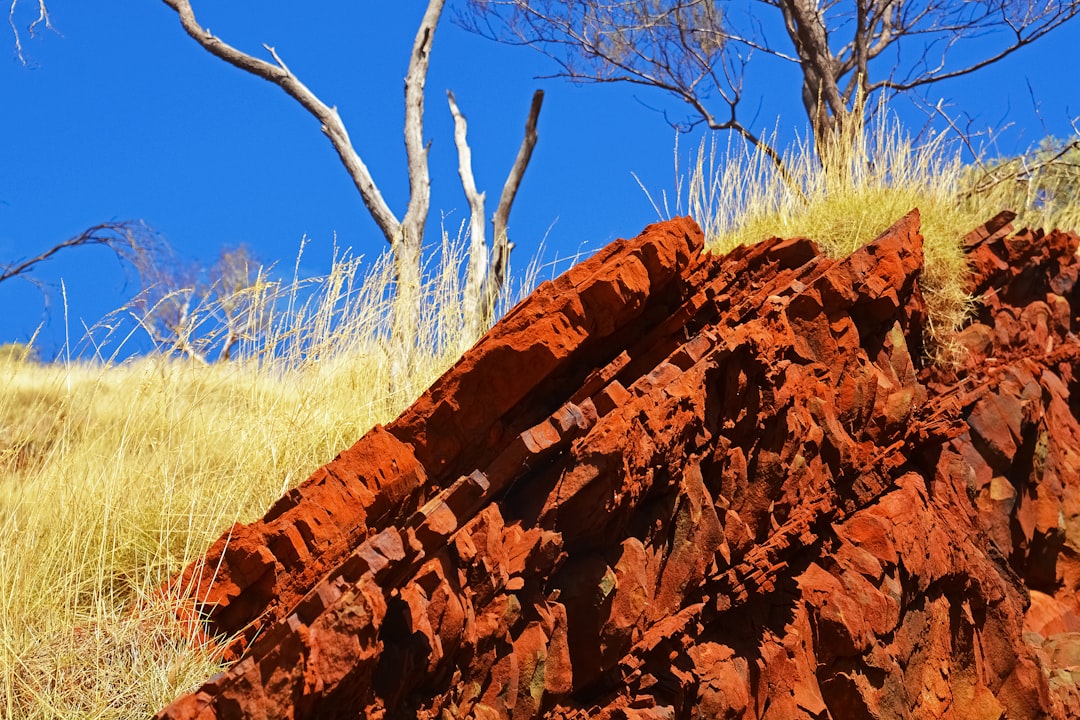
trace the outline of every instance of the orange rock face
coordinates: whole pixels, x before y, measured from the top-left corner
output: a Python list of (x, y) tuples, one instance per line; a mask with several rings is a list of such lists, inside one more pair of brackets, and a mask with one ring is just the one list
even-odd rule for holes
[(968, 237), (974, 290), (985, 299), (960, 340), (969, 351), (967, 364), (947, 370), (922, 364), (926, 311), (918, 283), (923, 261), (918, 212), (842, 262), (823, 258), (810, 240), (772, 240), (719, 257), (702, 254), (702, 233), (688, 218), (650, 226), (636, 240), (620, 240), (523, 301), (396, 421), (376, 429), (281, 499), (260, 522), (234, 527), (180, 578), (211, 635), (223, 636), (231, 668), (160, 712), (158, 718), (876, 718), (1080, 718), (1080, 408), (1076, 234), (1012, 233), (1004, 214)]

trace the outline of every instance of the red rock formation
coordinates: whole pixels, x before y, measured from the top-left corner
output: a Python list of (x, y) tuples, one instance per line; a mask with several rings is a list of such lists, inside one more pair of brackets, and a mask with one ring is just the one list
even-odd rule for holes
[(925, 310), (918, 284), (923, 258), (916, 211), (845, 261), (825, 260), (808, 240), (771, 240), (719, 258), (701, 254), (701, 231), (687, 218), (652, 226), (634, 241), (619, 241), (522, 302), (394, 423), (375, 429), (281, 500), (256, 524), (233, 527), (183, 577), (210, 632), (222, 636), (235, 665), (159, 713), (160, 718), (508, 717), (641, 718), (1080, 717), (1080, 600), (1080, 496), (1076, 318), (1077, 235), (1011, 233), (1002, 215), (969, 237), (975, 290), (986, 298), (961, 340), (971, 351), (967, 365), (948, 371), (921, 365)]

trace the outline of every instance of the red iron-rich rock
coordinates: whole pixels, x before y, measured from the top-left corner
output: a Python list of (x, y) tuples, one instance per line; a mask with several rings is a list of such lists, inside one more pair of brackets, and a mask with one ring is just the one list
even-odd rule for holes
[(774, 239), (718, 257), (702, 253), (702, 231), (686, 217), (650, 226), (636, 239), (618, 241), (524, 300), (397, 420), (371, 432), (284, 497), (257, 523), (234, 526), (178, 579), (210, 634), (222, 638), (230, 668), (160, 712), (158, 718), (769, 718), (1080, 718), (1080, 438), (1078, 235), (1012, 230), (1007, 212), (966, 237), (978, 310), (959, 338), (967, 357), (957, 368), (923, 362), (927, 315), (918, 280), (924, 263), (917, 210), (845, 260), (826, 259), (811, 241)]

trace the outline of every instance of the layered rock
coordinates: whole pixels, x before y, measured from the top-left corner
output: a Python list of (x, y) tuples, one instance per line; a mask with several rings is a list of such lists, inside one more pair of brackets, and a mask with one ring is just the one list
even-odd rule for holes
[(986, 299), (961, 341), (971, 351), (967, 364), (951, 370), (922, 366), (925, 308), (918, 285), (923, 253), (915, 212), (842, 262), (826, 259), (809, 240), (770, 240), (719, 258), (703, 253), (701, 232), (688, 218), (650, 226), (636, 240), (620, 240), (523, 301), (394, 423), (376, 429), (279, 501), (260, 522), (233, 527), (181, 578), (209, 632), (220, 637), (232, 667), (159, 713), (160, 718), (510, 717), (639, 718), (1066, 717), (1080, 709), (1075, 681), (1080, 539), (1076, 367), (1077, 235), (1012, 234), (1004, 215), (969, 236), (974, 289)]
[(963, 466), (975, 516), (994, 549), (1006, 558), (1031, 596), (1025, 619), (1028, 641), (1037, 648), (1054, 694), (1056, 717), (1080, 717), (1080, 518), (1080, 346), (1075, 335), (1080, 307), (1078, 239), (1077, 234), (1025, 230), (1012, 235), (1012, 213), (1003, 213), (966, 239), (973, 270), (970, 289), (979, 300), (976, 316), (959, 338), (968, 351), (965, 364), (953, 374), (939, 368), (924, 375), (932, 393), (950, 386), (962, 388), (960, 416), (966, 429), (945, 450)]

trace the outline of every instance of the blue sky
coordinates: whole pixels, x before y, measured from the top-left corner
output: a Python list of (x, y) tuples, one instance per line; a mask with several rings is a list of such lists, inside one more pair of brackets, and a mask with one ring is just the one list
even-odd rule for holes
[[(26, 258), (101, 221), (143, 219), (185, 256), (210, 262), (222, 246), (246, 243), (262, 260), (291, 268), (303, 235), (310, 239), (303, 269), (314, 274), (328, 269), (333, 242), (372, 258), (386, 245), (316, 121), (279, 89), (211, 57), (183, 32), (174, 13), (163, 2), (84, 2), (53, 0), (49, 5), (55, 30), (24, 41), (29, 68), (17, 62), (11, 32), (0, 33), (0, 138), (0, 263)], [(427, 87), (426, 134), (431, 141), (432, 221), (445, 214), (452, 229), (467, 217), (444, 90), (452, 89), (468, 119), (477, 183), (487, 191), (490, 214), (519, 145), (532, 92), (542, 87), (546, 94), (539, 124), (540, 138), (510, 218), (517, 268), (527, 263), (546, 236), (546, 259), (598, 248), (616, 237), (633, 235), (657, 216), (632, 174), (656, 194), (674, 189), (674, 132), (654, 107), (684, 114), (660, 92), (618, 85), (577, 87), (559, 79), (535, 79), (555, 67), (532, 49), (503, 46), (469, 33), (452, 23), (453, 0), (434, 41)], [(399, 218), (408, 197), (402, 127), (402, 83), (415, 30), (426, 3), (336, 3), (334, 8), (273, 0), (195, 3), (199, 20), (219, 37), (255, 55), (263, 42), (273, 45), (295, 73), (324, 101), (339, 108), (357, 149)], [(1009, 127), (997, 146), (1005, 153), (1026, 149), (1048, 133), (1065, 136), (1080, 110), (1080, 84), (1074, 68), (1080, 28), (1076, 21), (979, 74), (931, 87), (930, 100), (942, 97), (980, 129)], [(17, 280), (0, 284), (0, 342), (24, 341), (43, 323), (40, 346), (48, 357), (63, 343), (65, 322), (59, 287), (63, 278), (72, 337), (135, 294), (138, 285), (105, 250), (90, 248), (59, 256), (36, 273), (49, 287), (52, 303), (47, 311), (37, 288)], [(760, 57), (750, 66), (745, 113), (757, 131), (778, 127), (785, 139), (806, 123), (798, 98), (800, 79), (795, 68)], [(904, 120), (921, 125), (922, 115), (901, 109)], [(679, 142), (685, 152), (697, 141), (694, 135)], [(26, 4), (20, 27), (34, 18)]]

